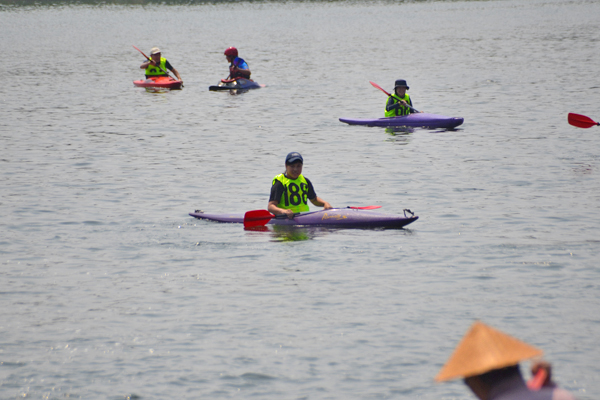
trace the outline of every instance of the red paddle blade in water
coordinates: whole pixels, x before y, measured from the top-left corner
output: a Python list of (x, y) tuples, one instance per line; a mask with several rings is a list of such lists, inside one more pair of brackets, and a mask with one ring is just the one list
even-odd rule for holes
[(531, 390), (540, 390), (544, 383), (547, 377), (547, 372), (544, 368), (540, 368), (535, 375), (535, 376), (530, 379), (527, 383), (528, 388)]
[(247, 228), (266, 225), (271, 219), (275, 217), (275, 215), (270, 213), (266, 210), (252, 210), (254, 211), (249, 211), (245, 213), (244, 219), (243, 223), (245, 228)]
[(600, 125), (600, 123), (594, 121), (590, 118), (586, 116), (578, 114), (573, 113), (569, 113), (568, 116), (568, 123), (574, 126), (582, 128), (589, 128), (596, 125)]

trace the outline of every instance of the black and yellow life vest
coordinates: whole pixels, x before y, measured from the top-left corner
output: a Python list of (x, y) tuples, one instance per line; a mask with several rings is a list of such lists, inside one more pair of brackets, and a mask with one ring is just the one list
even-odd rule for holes
[[(406, 115), (410, 114), (410, 108), (404, 106), (400, 106), (399, 108), (387, 111), (387, 101), (386, 106), (385, 117), (389, 117)], [(398, 101), (403, 100), (410, 105), (411, 103), (409, 95), (407, 94), (402, 98), (394, 93), (388, 98), (388, 102), (391, 96), (394, 104), (400, 102)]]
[(277, 181), (281, 182), (285, 188), (277, 207), (285, 209), (289, 209), (296, 213), (309, 211), (308, 200), (308, 184), (305, 178), (301, 174), (297, 179), (293, 180), (287, 178), (283, 173), (276, 176), (273, 180), (273, 185)]
[(151, 64), (148, 65), (145, 71), (145, 75), (148, 77), (153, 76), (168, 76), (166, 73), (167, 69), (166, 64), (166, 58), (161, 57), (160, 62), (160, 69), (158, 66), (154, 66)]

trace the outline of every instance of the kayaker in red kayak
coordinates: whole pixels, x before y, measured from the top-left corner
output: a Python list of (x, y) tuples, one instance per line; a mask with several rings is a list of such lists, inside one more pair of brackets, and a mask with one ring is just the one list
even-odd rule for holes
[(410, 97), (406, 92), (409, 88), (405, 80), (400, 79), (395, 81), (394, 93), (390, 96), (388, 98), (386, 105), (385, 117), (390, 117), (406, 115), (417, 112), (412, 106), (412, 101)]
[(178, 80), (182, 81), (181, 77), (177, 70), (173, 68), (169, 61), (162, 57), (161, 56), (161, 50), (157, 47), (151, 48), (150, 56), (151, 60), (144, 62), (140, 67), (140, 69), (146, 69), (145, 74), (147, 79), (151, 77), (168, 76), (166, 72), (168, 70), (172, 71)]
[(229, 69), (230, 73), (227, 79), (243, 78), (250, 79), (251, 72), (249, 69), (248, 65), (242, 58), (238, 57), (238, 50), (234, 47), (228, 47), (224, 52), (227, 60), (230, 64)]
[(316, 195), (312, 183), (302, 175), (303, 162), (303, 158), (298, 152), (291, 152), (286, 156), (285, 163), (285, 172), (274, 177), (272, 184), (271, 192), (268, 205), (268, 211), (276, 215), (287, 214), (291, 220), (296, 212), (297, 213), (309, 211), (308, 200), (314, 205), (326, 209), (332, 209), (331, 205)]

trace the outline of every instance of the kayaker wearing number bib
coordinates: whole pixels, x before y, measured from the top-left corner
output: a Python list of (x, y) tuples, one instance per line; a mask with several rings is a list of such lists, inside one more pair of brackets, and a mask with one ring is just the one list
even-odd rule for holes
[(408, 115), (417, 112), (413, 109), (407, 107), (407, 105), (412, 107), (412, 102), (409, 95), (405, 93), (409, 88), (405, 80), (400, 79), (395, 81), (394, 93), (390, 96), (388, 98), (386, 105), (385, 117), (390, 117)]
[(288, 218), (292, 219), (296, 213), (309, 211), (308, 200), (315, 206), (322, 207), (326, 210), (333, 208), (330, 204), (317, 196), (311, 182), (302, 175), (303, 159), (299, 153), (295, 152), (291, 152), (286, 157), (285, 164), (286, 172), (276, 176), (273, 180), (268, 206), (268, 211), (276, 215), (287, 214)]
[(140, 66), (140, 69), (145, 69), (145, 75), (147, 79), (151, 77), (168, 76), (166, 72), (168, 70), (172, 71), (179, 81), (183, 81), (182, 80), (178, 72), (165, 58), (161, 57), (161, 50), (157, 47), (151, 48), (150, 57), (152, 59), (145, 62)]
[(228, 47), (224, 53), (228, 62), (230, 63), (229, 69), (230, 73), (227, 79), (242, 78), (250, 79), (251, 72), (249, 69), (248, 65), (242, 58), (238, 57), (238, 50), (234, 47)]

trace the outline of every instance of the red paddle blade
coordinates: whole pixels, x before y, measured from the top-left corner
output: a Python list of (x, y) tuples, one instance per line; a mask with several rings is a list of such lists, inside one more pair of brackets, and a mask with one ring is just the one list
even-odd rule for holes
[(375, 205), (372, 205), (370, 206), (357, 207), (349, 206), (347, 208), (353, 209), (368, 210), (381, 208), (383, 206)]
[(544, 383), (547, 377), (547, 372), (544, 368), (540, 368), (535, 375), (535, 376), (530, 379), (527, 383), (528, 388), (531, 390), (540, 390)]
[(371, 81), (369, 81), (371, 85), (378, 89), (382, 91), (387, 95), (390, 96), (390, 94), (377, 84)]
[(569, 113), (568, 116), (568, 123), (574, 126), (582, 128), (589, 128), (596, 125), (600, 125), (600, 123), (594, 121), (590, 118), (586, 116), (578, 114), (573, 113)]
[(245, 228), (260, 226), (266, 225), (271, 219), (276, 216), (265, 210), (255, 210), (253, 211), (249, 211), (245, 213), (244, 219), (243, 223)]

